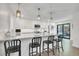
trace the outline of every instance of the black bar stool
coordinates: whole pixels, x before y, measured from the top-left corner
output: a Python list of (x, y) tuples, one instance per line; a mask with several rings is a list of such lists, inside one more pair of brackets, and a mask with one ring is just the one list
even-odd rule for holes
[[(58, 35), (56, 40), (55, 38), (54, 41), (56, 41), (56, 50), (57, 48), (60, 53), (60, 49), (59, 48), (62, 48), (62, 51), (64, 51), (63, 46), (63, 35)], [(61, 42), (61, 47), (60, 46), (59, 42), (60, 44)]]
[(5, 54), (6, 56), (10, 56), (10, 53), (19, 52), (19, 56), (21, 56), (21, 41), (18, 39), (14, 39), (16, 40), (8, 40), (4, 42)]
[[(48, 35), (48, 40), (44, 40), (43, 43), (43, 53), (45, 49), (47, 49), (47, 53), (49, 57), (49, 44), (52, 44), (52, 50), (54, 55), (55, 55), (54, 50), (54, 36), (53, 35), (49, 36)], [(47, 44), (47, 48), (44, 48), (44, 44)]]
[[(32, 43), (29, 43), (29, 56), (33, 55), (31, 56), (33, 56), (34, 53), (38, 54), (38, 49), (39, 51), (39, 56), (41, 56), (41, 43), (42, 37), (35, 37), (32, 39)], [(33, 48), (36, 48), (36, 51), (34, 52)], [(32, 52), (31, 53), (30, 48), (32, 48)], [(39, 46), (39, 50), (38, 48)]]

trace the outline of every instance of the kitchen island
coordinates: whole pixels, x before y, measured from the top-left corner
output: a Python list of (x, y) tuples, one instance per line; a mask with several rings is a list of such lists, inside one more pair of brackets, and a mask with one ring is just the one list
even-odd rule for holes
[[(4, 41), (8, 40), (19, 39), (21, 40), (21, 55), (24, 56), (28, 56), (29, 54), (29, 43), (31, 42), (33, 41), (31, 41), (33, 37), (37, 37), (41, 36), (42, 37), (42, 41), (47, 39), (49, 35), (53, 35), (54, 34), (44, 33), (27, 33), (29, 34), (25, 33), (20, 33), (20, 34), (13, 36), (4, 36), (4, 37), (0, 39), (0, 56), (5, 56)], [(19, 54), (15, 53), (11, 53), (11, 56), (17, 56)], [(41, 51), (42, 53), (42, 49), (41, 47)]]

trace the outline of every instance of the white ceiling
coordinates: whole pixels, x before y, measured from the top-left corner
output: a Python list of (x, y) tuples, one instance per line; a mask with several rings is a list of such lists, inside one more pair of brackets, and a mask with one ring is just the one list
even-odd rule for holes
[[(65, 18), (72, 15), (77, 12), (78, 12), (79, 9), (78, 8), (79, 4), (77, 3), (20, 3), (20, 9), (22, 14), (22, 18), (30, 20), (37, 20), (37, 15), (38, 13), (37, 8), (41, 7), (40, 8), (41, 21), (42, 20), (47, 20), (51, 17), (50, 16), (49, 12), (52, 11), (53, 13), (53, 20), (57, 20)], [(5, 4), (4, 2), (4, 4), (0, 4), (0, 12), (4, 11), (8, 11), (10, 15), (11, 14), (15, 16), (17, 15), (15, 15), (16, 13), (16, 12), (18, 5), (17, 3), (9, 3), (11, 4), (7, 3)]]

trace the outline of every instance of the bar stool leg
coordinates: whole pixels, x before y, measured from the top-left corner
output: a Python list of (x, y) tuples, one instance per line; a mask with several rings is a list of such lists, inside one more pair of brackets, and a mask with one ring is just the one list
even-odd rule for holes
[(59, 42), (56, 42), (56, 48), (58, 52), (60, 52), (59, 47)]
[(32, 57), (33, 55), (33, 47), (32, 49)]
[(56, 40), (56, 50), (58, 47), (58, 43), (57, 45), (58, 42)]
[(7, 56), (7, 52), (5, 52), (5, 56)]
[(19, 50), (19, 56), (21, 56), (21, 50)]
[(8, 53), (8, 56), (10, 56), (10, 53)]
[(49, 57), (49, 44), (47, 44), (47, 53)]
[(43, 53), (44, 51), (44, 41), (43, 43)]
[(55, 55), (54, 50), (54, 44), (52, 42), (52, 45), (53, 55)]
[(59, 43), (58, 41), (58, 43), (58, 51), (60, 52), (59, 46), (60, 48)]
[(29, 57), (30, 55), (30, 45), (29, 47)]
[(41, 45), (39, 48), (39, 56), (41, 56)]
[(36, 54), (38, 54), (38, 47), (36, 47)]
[(62, 51), (64, 51), (63, 46), (63, 44), (61, 40), (61, 45)]

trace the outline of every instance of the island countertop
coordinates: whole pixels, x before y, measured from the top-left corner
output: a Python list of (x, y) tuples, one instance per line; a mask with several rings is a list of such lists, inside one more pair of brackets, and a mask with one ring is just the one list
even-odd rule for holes
[(50, 35), (54, 35), (55, 34), (43, 33), (36, 33), (38, 34), (34, 33), (21, 33), (19, 34), (18, 34), (14, 36), (4, 36), (4, 37), (0, 39), (0, 41), (10, 40), (17, 39), (27, 38), (40, 37), (46, 37)]

